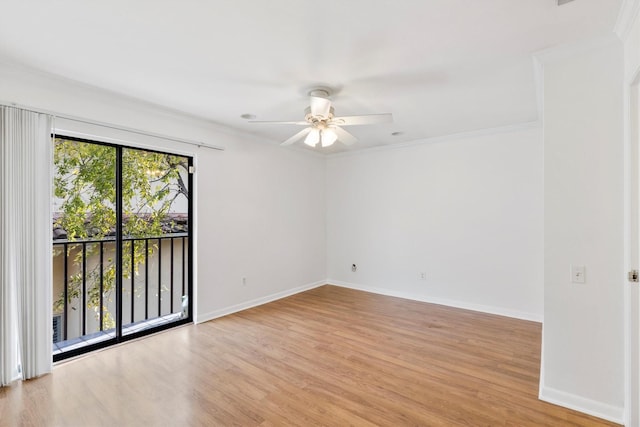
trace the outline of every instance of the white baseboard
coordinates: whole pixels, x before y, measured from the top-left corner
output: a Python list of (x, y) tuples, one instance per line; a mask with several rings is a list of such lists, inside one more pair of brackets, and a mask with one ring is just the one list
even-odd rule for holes
[(195, 323), (202, 323), (214, 319), (264, 304), (280, 299), (302, 292), (327, 284), (325, 280), (320, 281), (279, 292), (251, 300), (238, 304), (209, 312), (198, 316)]
[(327, 279), (327, 284), (384, 295), (447, 306), (497, 315), (542, 323), (544, 317), (539, 314), (518, 311), (501, 307), (489, 306), (460, 301), (445, 299), (406, 292), (397, 291), (392, 289), (372, 287), (335, 280)]
[(619, 424), (624, 424), (624, 408), (596, 401), (569, 393), (553, 389), (542, 385), (539, 392), (539, 399), (546, 402), (578, 411)]
[(195, 323), (200, 323), (280, 299), (327, 284), (368, 292), (407, 299), (431, 303), (453, 307), (525, 320), (538, 322), (542, 322), (542, 316), (537, 314), (507, 309), (500, 307), (488, 306), (465, 302), (432, 297), (404, 292), (397, 291), (385, 288), (379, 288), (345, 282), (331, 279), (327, 279), (258, 298), (203, 314), (197, 316)]

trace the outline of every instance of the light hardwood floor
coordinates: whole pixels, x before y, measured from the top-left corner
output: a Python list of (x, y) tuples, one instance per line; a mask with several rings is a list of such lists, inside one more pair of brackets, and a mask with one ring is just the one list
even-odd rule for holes
[(540, 356), (541, 324), (328, 286), (324, 286), (291, 297), (202, 324), (183, 327), (57, 365), (51, 375), (0, 389), (0, 425), (137, 426), (222, 426), (345, 425), (428, 426), (601, 426), (613, 424), (537, 400)]

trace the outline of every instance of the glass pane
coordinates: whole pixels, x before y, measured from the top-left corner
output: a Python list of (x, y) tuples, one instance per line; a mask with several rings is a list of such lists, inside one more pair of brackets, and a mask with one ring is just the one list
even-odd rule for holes
[(115, 167), (116, 151), (113, 147), (65, 138), (56, 138), (54, 142), (53, 259), (53, 333), (54, 355), (115, 337), (115, 212)]
[(188, 236), (189, 204), (188, 171), (189, 159), (186, 157), (135, 149), (124, 148), (123, 153), (122, 176), (123, 236), (123, 336), (175, 321), (188, 317)]

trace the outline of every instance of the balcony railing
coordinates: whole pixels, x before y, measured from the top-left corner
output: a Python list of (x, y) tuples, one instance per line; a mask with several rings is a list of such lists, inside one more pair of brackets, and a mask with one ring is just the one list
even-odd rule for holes
[[(115, 330), (112, 315), (116, 311), (115, 266), (115, 237), (106, 237), (101, 239), (53, 240), (54, 256), (54, 300), (58, 302), (54, 309), (54, 342), (76, 344), (77, 338), (88, 337)], [(152, 327), (161, 321), (187, 317), (188, 273), (188, 233), (172, 233), (167, 235), (148, 237), (123, 237), (122, 249), (123, 268), (122, 305), (123, 333), (138, 331), (146, 325)]]

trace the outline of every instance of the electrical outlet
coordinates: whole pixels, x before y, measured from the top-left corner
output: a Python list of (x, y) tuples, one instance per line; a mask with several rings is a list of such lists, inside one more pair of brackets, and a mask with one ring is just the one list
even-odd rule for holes
[(418, 273), (418, 279), (421, 280), (426, 280), (426, 272), (422, 272)]
[(352, 272), (356, 272), (357, 271), (357, 267), (356, 264), (352, 264), (352, 267), (351, 268)]
[(246, 277), (242, 277), (241, 280), (242, 286), (246, 286), (247, 281)]

